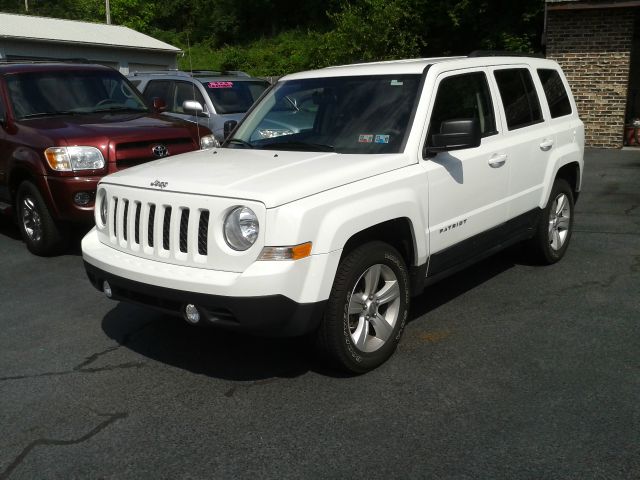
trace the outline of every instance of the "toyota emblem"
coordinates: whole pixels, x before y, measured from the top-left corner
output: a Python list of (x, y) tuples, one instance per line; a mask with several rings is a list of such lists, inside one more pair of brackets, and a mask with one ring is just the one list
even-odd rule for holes
[(167, 147), (164, 145), (160, 144), (152, 147), (152, 151), (153, 155), (157, 158), (161, 158), (165, 157), (169, 155), (169, 151)]

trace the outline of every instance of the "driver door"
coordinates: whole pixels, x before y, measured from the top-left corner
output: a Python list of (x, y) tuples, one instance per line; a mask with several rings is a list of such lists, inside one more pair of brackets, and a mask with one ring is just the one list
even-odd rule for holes
[(458, 119), (475, 119), (479, 122), (482, 137), (481, 146), (429, 155), (422, 163), (428, 174), (429, 188), (429, 240), (431, 253), (429, 267), (429, 276), (454, 268), (491, 247), (492, 237), (490, 232), (506, 221), (509, 172), (510, 166), (501, 137), (500, 124), (497, 116), (494, 87), (489, 81), (486, 69), (472, 69), (443, 73), (436, 79), (436, 94), (432, 104), (425, 148), (427, 153), (432, 133), (439, 133), (442, 121)]

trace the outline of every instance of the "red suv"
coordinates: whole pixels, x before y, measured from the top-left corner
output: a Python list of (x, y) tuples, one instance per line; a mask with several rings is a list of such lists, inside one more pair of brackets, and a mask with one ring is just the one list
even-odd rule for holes
[(55, 254), (64, 247), (68, 230), (66, 223), (92, 223), (96, 184), (106, 174), (155, 159), (199, 149), (213, 147), (214, 140), (210, 130), (197, 124), (159, 115), (163, 105), (148, 106), (135, 88), (118, 71), (98, 65), (54, 63), (38, 64), (0, 64), (0, 212), (16, 213), (21, 234), (30, 251), (39, 255)]

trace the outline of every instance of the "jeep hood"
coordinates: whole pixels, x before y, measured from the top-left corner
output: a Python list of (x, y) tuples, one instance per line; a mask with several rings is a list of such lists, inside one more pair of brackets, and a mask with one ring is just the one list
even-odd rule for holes
[(235, 149), (226, 148), (193, 152), (151, 162), (104, 177), (102, 183), (150, 189), (171, 191), (261, 201), (268, 209), (311, 195), (403, 167), (412, 163), (404, 154), (340, 154), (336, 153)]

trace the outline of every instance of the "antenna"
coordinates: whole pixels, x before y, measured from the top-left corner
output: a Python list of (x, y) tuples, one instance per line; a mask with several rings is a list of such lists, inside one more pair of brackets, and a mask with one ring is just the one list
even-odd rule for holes
[[(193, 81), (193, 74), (192, 59), (190, 51), (190, 43), (189, 34), (187, 31), (187, 42), (189, 62), (190, 73)], [(200, 137), (200, 127), (197, 116), (197, 113), (194, 113), (194, 123), (196, 124), (198, 139), (198, 146), (200, 147), (201, 138)], [(195, 85), (192, 80), (191, 84), (192, 86), (192, 100), (194, 101), (196, 100), (195, 89)]]

